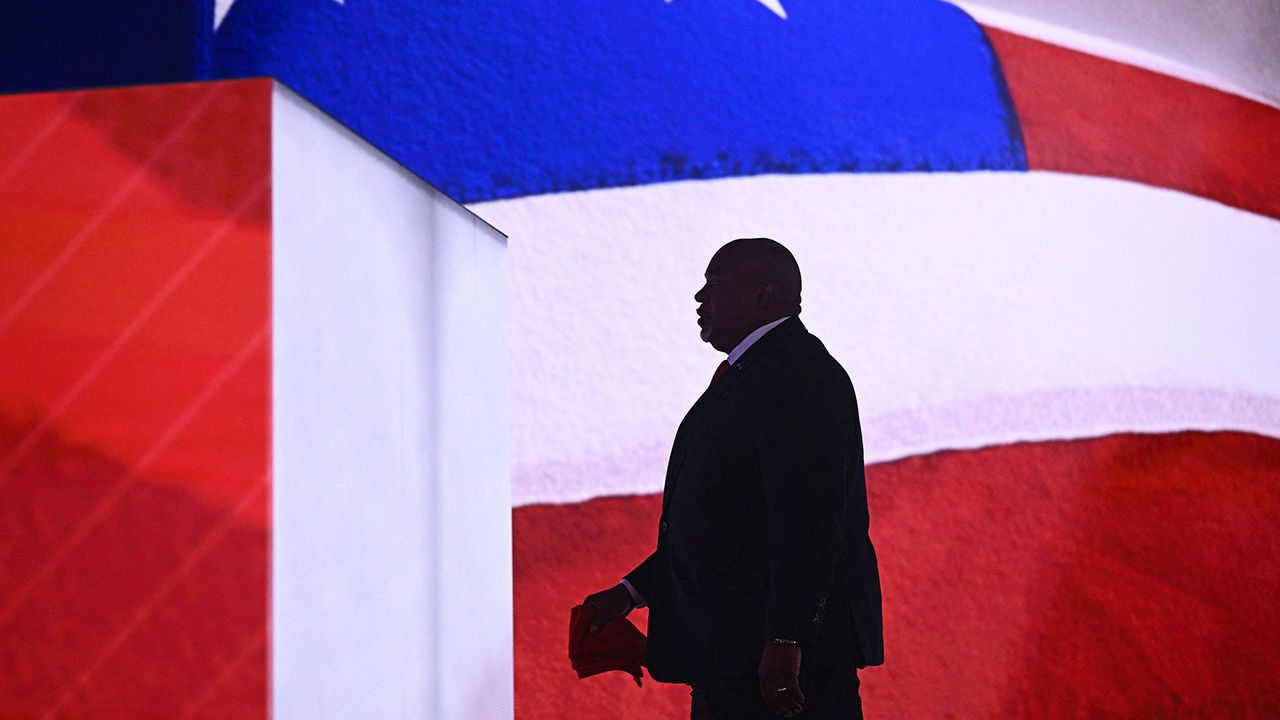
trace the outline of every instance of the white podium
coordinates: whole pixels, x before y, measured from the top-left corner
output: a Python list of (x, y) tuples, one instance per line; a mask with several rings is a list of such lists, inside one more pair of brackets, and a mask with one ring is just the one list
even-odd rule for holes
[(512, 612), (510, 494), (507, 455), (505, 237), (278, 83), (272, 94), (273, 468), (272, 708), (274, 718), (506, 718), (512, 716)]
[(513, 715), (511, 498), (508, 466), (506, 244), (504, 236), (281, 85), (262, 79), (0, 97), (1, 202), (0, 233), (0, 518), (0, 715), (7, 717), (341, 718), (507, 719)]

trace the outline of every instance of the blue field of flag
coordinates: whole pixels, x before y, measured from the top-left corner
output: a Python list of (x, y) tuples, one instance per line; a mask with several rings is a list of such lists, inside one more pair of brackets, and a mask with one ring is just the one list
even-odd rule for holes
[(205, 77), (275, 76), (453, 198), (467, 202), (585, 189), (770, 173), (1025, 170), (1021, 133), (994, 54), (977, 23), (953, 6), (930, 0), (855, 2), (787, 0), (767, 5), (757, 0), (534, 0), (423, 2), (407, 0), (237, 0), (213, 37), (198, 72)]

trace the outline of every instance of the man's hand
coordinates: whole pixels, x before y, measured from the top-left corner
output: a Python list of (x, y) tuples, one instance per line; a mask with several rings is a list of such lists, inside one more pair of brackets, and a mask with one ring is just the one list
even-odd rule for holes
[(768, 641), (765, 645), (759, 669), (760, 692), (765, 703), (775, 714), (788, 718), (801, 714), (803, 710), (804, 697), (799, 686), (799, 675), (801, 659), (801, 652), (798, 644), (784, 643)]
[(587, 632), (595, 634), (605, 624), (612, 619), (625, 616), (633, 609), (634, 605), (631, 595), (625, 586), (620, 583), (610, 588), (590, 595), (583, 600), (584, 604), (595, 606), (598, 610)]

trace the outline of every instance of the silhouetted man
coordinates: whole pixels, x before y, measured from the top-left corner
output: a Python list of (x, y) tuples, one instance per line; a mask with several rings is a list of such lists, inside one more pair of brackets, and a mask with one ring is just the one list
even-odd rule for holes
[(800, 321), (800, 273), (793, 255), (782, 245), (765, 237), (734, 240), (715, 253), (706, 269), (704, 286), (695, 294), (702, 339), (729, 356), (679, 426), (668, 465), (656, 550), (617, 586), (588, 596), (585, 601), (599, 608), (595, 627), (647, 604), (650, 608), (647, 665), (655, 680), (691, 684), (693, 720), (788, 717), (856, 719), (862, 717), (856, 668), (883, 662), (880, 589), (876, 557), (869, 536), (861, 435), (853, 386), (844, 370)]

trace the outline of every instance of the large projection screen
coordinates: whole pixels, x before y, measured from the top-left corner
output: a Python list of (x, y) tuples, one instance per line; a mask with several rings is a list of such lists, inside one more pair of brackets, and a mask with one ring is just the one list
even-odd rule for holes
[(653, 551), (674, 430), (723, 357), (699, 340), (693, 295), (714, 249), (737, 236), (772, 236), (794, 250), (803, 274), (803, 321), (850, 373), (862, 413), (871, 522), (883, 583), (886, 664), (859, 673), (868, 718), (1280, 717), (1280, 312), (1280, 5), (1273, 0), (925, 0), (525, 1), (411, 3), (400, 0), (149, 0), (40, 9), (41, 22), (0, 22), (1, 47), (20, 58), (1, 69), (0, 99), (0, 716), (242, 718), (304, 715), (643, 719), (688, 717), (689, 688), (610, 673), (579, 680), (565, 655), (569, 609)]

